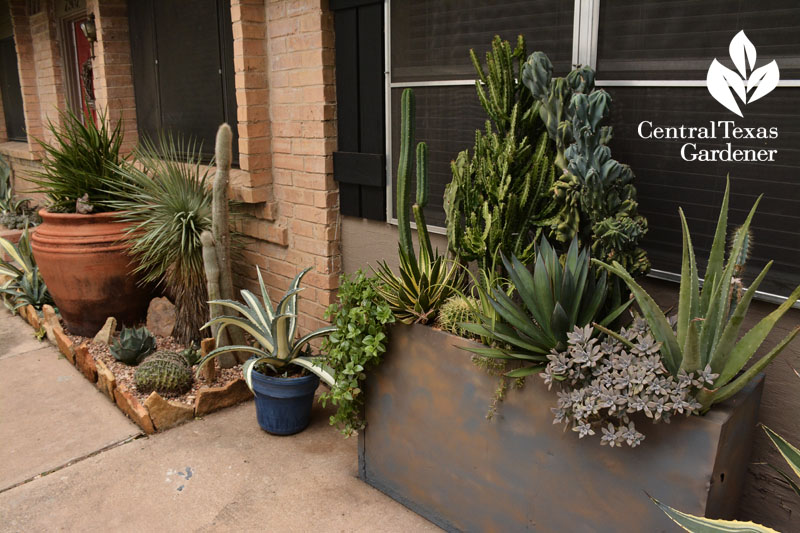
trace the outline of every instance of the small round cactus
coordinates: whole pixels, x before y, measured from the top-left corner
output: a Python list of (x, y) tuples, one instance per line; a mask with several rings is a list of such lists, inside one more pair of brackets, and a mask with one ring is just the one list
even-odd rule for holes
[(167, 351), (157, 351), (145, 359), (138, 367), (134, 375), (134, 381), (138, 391), (147, 392), (155, 391), (161, 394), (182, 394), (191, 389), (193, 375), (184, 356), (180, 353)]
[(449, 298), (442, 306), (439, 311), (438, 319), (438, 325), (444, 330), (462, 337), (471, 338), (473, 335), (458, 325), (465, 322), (477, 322), (478, 320), (474, 311), (478, 305), (476, 298), (457, 295)]

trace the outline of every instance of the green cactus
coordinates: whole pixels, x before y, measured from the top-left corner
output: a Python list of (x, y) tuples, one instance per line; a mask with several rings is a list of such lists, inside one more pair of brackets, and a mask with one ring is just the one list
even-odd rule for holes
[(593, 257), (606, 261), (617, 261), (634, 276), (645, 274), (650, 266), (646, 254), (639, 244), (647, 231), (647, 220), (639, 214), (633, 173), (630, 168), (613, 159), (608, 144), (612, 137), (612, 127), (599, 125), (607, 117), (612, 99), (604, 90), (594, 90), (594, 71), (588, 67), (578, 67), (562, 78), (552, 78), (552, 64), (543, 52), (535, 52), (529, 56), (522, 68), (522, 81), (539, 104), (539, 114), (557, 150), (556, 164), (564, 171), (553, 188), (560, 212), (551, 223), (550, 231), (557, 241), (568, 244), (577, 235), (582, 245), (590, 245)]
[(479, 318), (477, 310), (481, 304), (474, 297), (457, 295), (449, 298), (440, 308), (437, 323), (443, 330), (465, 338), (473, 338), (474, 336), (463, 328), (460, 324), (477, 322)]
[(116, 360), (128, 365), (134, 366), (138, 364), (156, 348), (156, 341), (154, 336), (148, 331), (146, 327), (136, 328), (131, 328), (123, 327), (118, 338), (114, 340), (109, 350)]
[(447, 220), (447, 234), (450, 251), (464, 262), (477, 261), (479, 268), (485, 270), (497, 265), (498, 251), (526, 262), (533, 257), (534, 245), (542, 231), (553, 223), (559, 207), (554, 196), (553, 186), (560, 171), (554, 163), (555, 153), (544, 126), (539, 119), (540, 104), (519, 79), (526, 51), (524, 39), (520, 36), (513, 52), (509, 43), (495, 36), (491, 51), (486, 54), (487, 73), (482, 68), (473, 50), (471, 56), (479, 78), (476, 85), (479, 100), (490, 118), (485, 124), (485, 133), (477, 130), (472, 154), (467, 150), (460, 153), (451, 165), (453, 179), (445, 190), (444, 204)]
[(161, 394), (182, 394), (191, 389), (193, 376), (191, 370), (184, 356), (177, 352), (163, 351), (157, 351), (148, 357), (139, 365), (134, 374), (134, 381), (138, 390), (145, 393), (155, 391)]

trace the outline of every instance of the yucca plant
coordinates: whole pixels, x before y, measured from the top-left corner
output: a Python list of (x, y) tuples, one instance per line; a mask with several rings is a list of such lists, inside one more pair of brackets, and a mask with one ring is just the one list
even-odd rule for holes
[(547, 363), (547, 355), (553, 350), (563, 351), (567, 344), (567, 334), (578, 328), (594, 322), (609, 325), (629, 306), (630, 301), (618, 306), (603, 316), (609, 293), (609, 286), (604, 271), (598, 276), (590, 264), (589, 249), (579, 249), (577, 238), (573, 240), (568, 250), (562, 259), (543, 236), (537, 250), (533, 273), (515, 257), (502, 259), (511, 284), (519, 298), (515, 299), (500, 287), (492, 287), (489, 302), (497, 315), (481, 314), (480, 323), (462, 325), (464, 329), (490, 341), (492, 346), (481, 348), (466, 348), (476, 354), (492, 358), (523, 361), (526, 365), (505, 374), (511, 377), (522, 377), (541, 371)]
[[(2, 294), (4, 303), (10, 310), (15, 311), (29, 304), (40, 310), (43, 305), (54, 303), (35, 263), (30, 244), (30, 239), (27, 227), (16, 245), (5, 239), (0, 238), (0, 275), (8, 276), (8, 280), (0, 286), (0, 294)], [(10, 261), (3, 259), (3, 251), (9, 257)]]
[(107, 188), (106, 182), (120, 179), (114, 172), (114, 167), (125, 160), (120, 153), (123, 140), (122, 122), (118, 120), (113, 127), (108, 124), (106, 115), (102, 113), (97, 116), (98, 126), (90, 115), (80, 116), (70, 111), (60, 113), (61, 127), (48, 121), (47, 127), (53, 138), (52, 144), (36, 138), (37, 143), (44, 149), (45, 155), (42, 161), (42, 171), (34, 173), (31, 181), (38, 186), (37, 192), (45, 193), (49, 201), (48, 209), (54, 212), (75, 213), (79, 199), (89, 212), (113, 211), (116, 207), (108, 202), (115, 199), (114, 191)]
[(141, 275), (143, 283), (162, 283), (176, 305), (177, 313), (173, 335), (178, 341), (186, 344), (200, 339), (200, 328), (208, 318), (207, 292), (200, 237), (202, 232), (211, 228), (211, 209), (212, 199), (209, 187), (210, 167), (203, 165), (201, 145), (164, 133), (157, 143), (146, 139), (135, 152), (136, 165), (130, 164), (117, 165), (116, 170), (124, 180), (106, 180), (106, 186), (117, 198), (107, 204), (121, 212), (119, 220), (129, 223), (127, 231), (131, 245), (129, 253), (136, 259), (136, 272)]
[[(630, 289), (651, 329), (656, 340), (662, 344), (660, 353), (665, 366), (675, 376), (682, 370), (688, 372), (706, 372), (716, 376), (712, 386), (704, 389), (696, 396), (705, 412), (714, 404), (728, 399), (739, 391), (771, 362), (800, 332), (800, 326), (796, 327), (771, 350), (745, 371), (741, 372), (780, 319), (800, 297), (800, 285), (795, 289), (784, 302), (739, 339), (739, 333), (753, 297), (772, 264), (771, 260), (741, 295), (736, 288), (743, 261), (747, 254), (744, 248), (749, 242), (749, 228), (760, 199), (755, 202), (744, 223), (736, 232), (727, 263), (724, 256), (727, 226), (730, 184), (728, 180), (703, 283), (701, 287), (691, 238), (683, 211), (679, 209), (683, 234), (683, 250), (677, 321), (675, 329), (654, 300), (618, 262), (609, 265), (595, 260), (597, 264), (623, 279)], [(614, 333), (604, 329), (608, 333), (620, 338)]]
[(256, 346), (238, 345), (223, 346), (212, 351), (199, 361), (197, 370), (198, 374), (203, 366), (216, 357), (225, 353), (238, 352), (252, 353), (253, 357), (244, 362), (242, 369), (245, 380), (252, 391), (252, 373), (257, 365), (265, 365), (278, 375), (284, 373), (289, 365), (297, 365), (315, 374), (332, 387), (336, 383), (331, 371), (316, 363), (313, 358), (302, 355), (304, 347), (313, 339), (327, 335), (335, 331), (335, 326), (323, 327), (296, 340), (297, 322), (297, 305), (298, 295), (303, 289), (299, 287), (301, 280), (312, 268), (307, 268), (298, 274), (291, 283), (288, 290), (276, 306), (272, 305), (259, 268), (256, 268), (261, 295), (261, 301), (249, 290), (242, 290), (241, 294), (245, 303), (228, 300), (218, 300), (209, 302), (238, 312), (242, 316), (223, 316), (215, 317), (204, 325), (204, 329), (218, 324), (217, 339), (227, 327), (237, 327), (251, 335), (255, 342)]

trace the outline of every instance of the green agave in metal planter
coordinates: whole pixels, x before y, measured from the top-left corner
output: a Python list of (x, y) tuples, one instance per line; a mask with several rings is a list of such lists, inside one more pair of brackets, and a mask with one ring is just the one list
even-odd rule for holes
[(608, 326), (631, 304), (630, 300), (601, 317), (609, 296), (609, 285), (604, 272), (597, 276), (590, 264), (589, 249), (579, 249), (577, 238), (573, 240), (562, 261), (544, 236), (538, 248), (533, 274), (514, 256), (510, 261), (503, 255), (503, 262), (521, 302), (517, 302), (501, 288), (493, 287), (488, 298), (496, 316), (481, 315), (481, 324), (462, 324), (462, 328), (492, 342), (494, 347), (467, 349), (477, 354), (491, 358), (519, 360), (530, 364), (505, 374), (512, 377), (523, 377), (542, 370), (548, 361), (547, 356), (553, 349), (562, 350), (566, 347), (568, 333), (595, 321)]
[(256, 365), (265, 364), (277, 373), (283, 373), (289, 364), (297, 365), (317, 375), (329, 385), (334, 386), (335, 380), (331, 371), (314, 362), (313, 358), (301, 356), (302, 351), (306, 344), (315, 338), (327, 335), (336, 330), (335, 326), (329, 326), (315, 331), (295, 340), (297, 325), (297, 303), (298, 295), (303, 289), (298, 287), (302, 279), (312, 268), (307, 268), (295, 277), (288, 290), (277, 305), (273, 307), (262, 278), (259, 268), (257, 272), (261, 295), (261, 302), (252, 292), (245, 290), (240, 291), (245, 304), (230, 300), (215, 300), (210, 302), (236, 311), (243, 316), (222, 316), (214, 318), (204, 325), (203, 329), (218, 323), (217, 338), (228, 327), (238, 327), (251, 335), (259, 346), (235, 345), (223, 346), (212, 351), (199, 362), (197, 371), (214, 358), (224, 353), (235, 352), (248, 352), (255, 355), (243, 363), (243, 375), (252, 391), (252, 373)]
[[(741, 273), (749, 240), (749, 227), (760, 199), (756, 201), (744, 223), (736, 232), (727, 263), (724, 259), (730, 184), (728, 180), (704, 279), (701, 290), (693, 246), (683, 211), (679, 209), (683, 231), (683, 253), (676, 330), (654, 300), (618, 262), (609, 265), (595, 260), (597, 264), (623, 279), (636, 299), (657, 341), (661, 343), (661, 354), (665, 367), (675, 376), (681, 371), (690, 372), (704, 371), (716, 376), (712, 386), (701, 391), (697, 397), (705, 412), (714, 404), (730, 398), (766, 367), (800, 332), (800, 326), (796, 327), (769, 352), (740, 374), (745, 365), (756, 352), (780, 319), (800, 298), (800, 285), (795, 289), (784, 302), (740, 338), (739, 333), (753, 296), (772, 265), (771, 260), (744, 292), (737, 291), (738, 277)], [(616, 333), (600, 328), (607, 333), (621, 339)]]

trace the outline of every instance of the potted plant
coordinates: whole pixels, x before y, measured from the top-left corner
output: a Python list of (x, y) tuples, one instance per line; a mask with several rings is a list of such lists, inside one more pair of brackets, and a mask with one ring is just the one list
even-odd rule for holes
[(212, 300), (208, 304), (223, 306), (240, 314), (242, 316), (216, 316), (204, 325), (203, 329), (218, 325), (217, 338), (228, 327), (240, 328), (253, 338), (254, 345), (232, 345), (219, 347), (207, 354), (198, 364), (198, 372), (211, 360), (225, 353), (238, 352), (247, 352), (255, 355), (243, 363), (242, 370), (246, 383), (254, 394), (259, 425), (267, 432), (278, 435), (290, 435), (302, 431), (309, 424), (314, 395), (321, 377), (331, 387), (336, 383), (330, 371), (322, 367), (303, 350), (310, 341), (328, 334), (336, 330), (335, 326), (323, 327), (296, 340), (298, 294), (303, 290), (299, 286), (302, 279), (311, 268), (305, 269), (294, 278), (288, 290), (277, 305), (273, 307), (258, 267), (257, 274), (261, 292), (261, 300), (248, 290), (242, 290), (241, 294), (245, 304), (229, 300)]
[(93, 336), (102, 326), (108, 316), (114, 316), (120, 323), (132, 325), (143, 317), (150, 299), (150, 292), (138, 286), (128, 254), (129, 245), (125, 240), (128, 224), (117, 219), (118, 214), (107, 204), (114, 196), (105, 190), (104, 182), (114, 177), (114, 167), (124, 160), (120, 153), (123, 137), (120, 121), (111, 129), (103, 115), (98, 116), (99, 127), (88, 114), (83, 120), (72, 112), (61, 113), (61, 127), (49, 122), (48, 127), (53, 139), (51, 143), (37, 140), (44, 150), (43, 167), (32, 179), (49, 201), (48, 207), (40, 210), (42, 224), (36, 228), (31, 237), (33, 253), (42, 275), (70, 332), (78, 335)]

